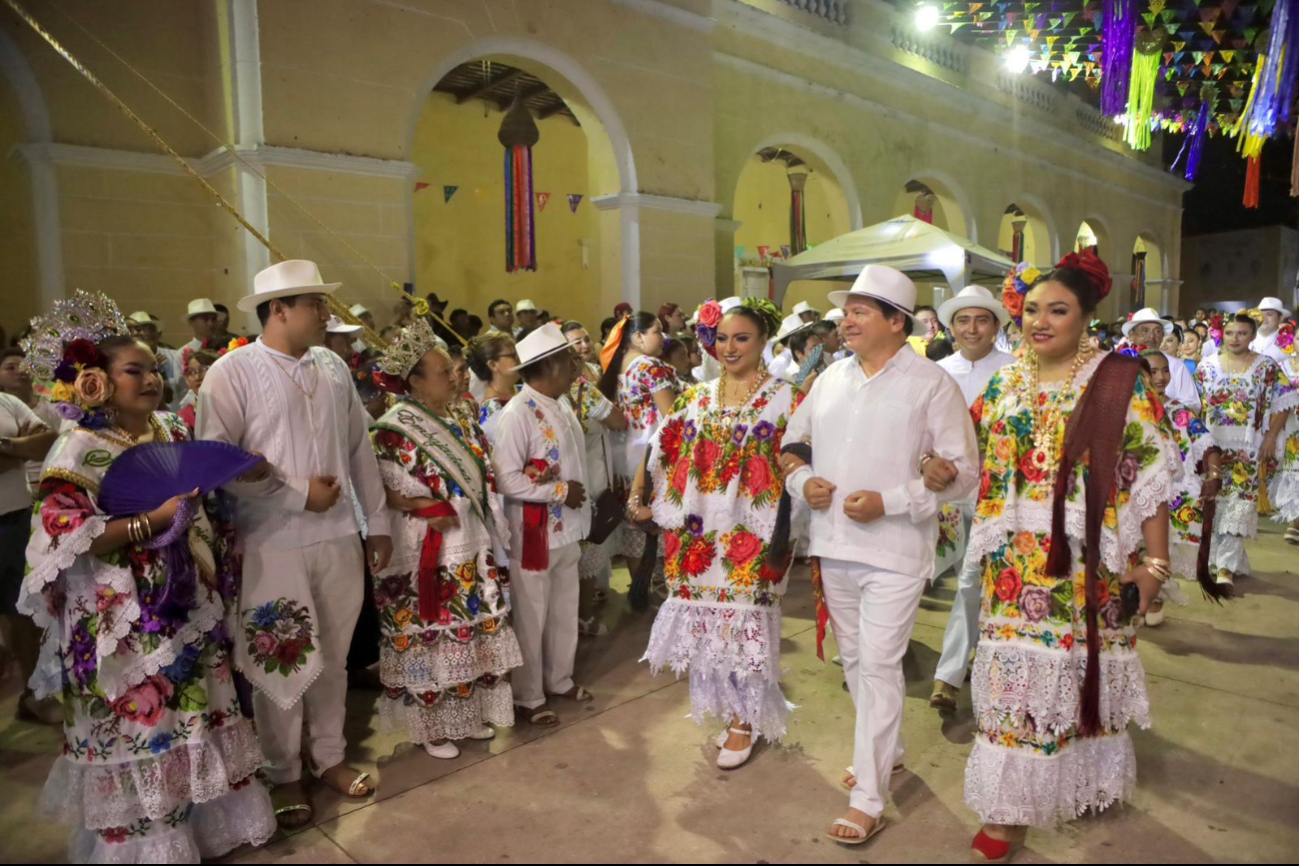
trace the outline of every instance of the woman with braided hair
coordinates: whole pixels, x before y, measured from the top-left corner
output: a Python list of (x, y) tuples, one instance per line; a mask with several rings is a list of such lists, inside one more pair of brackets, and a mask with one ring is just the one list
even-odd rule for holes
[(659, 610), (644, 659), (656, 673), (667, 667), (679, 675), (688, 669), (693, 715), (699, 723), (708, 714), (730, 722), (718, 740), (720, 769), (735, 769), (747, 761), (756, 735), (776, 742), (784, 735), (790, 707), (779, 686), (780, 601), (785, 591), (789, 556), (771, 552), (787, 549), (787, 543), (776, 543), (777, 513), (785, 486), (777, 462), (788, 420), (802, 396), (792, 383), (770, 376), (762, 360), (763, 346), (780, 323), (779, 312), (767, 301), (750, 300), (726, 313), (717, 327), (716, 351), (724, 370), (720, 379), (694, 386), (681, 397), (653, 436), (647, 463), (633, 478), (627, 516), (638, 524), (653, 520), (662, 530), (668, 597)]
[(1130, 798), (1136, 785), (1136, 765), (1127, 725), (1150, 723), (1143, 669), (1135, 648), (1134, 616), (1152, 601), (1171, 574), (1168, 507), (1173, 470), (1181, 462), (1163, 408), (1140, 377), (1138, 360), (1092, 349), (1086, 326), (1112, 284), (1105, 264), (1090, 251), (1070, 255), (1033, 285), (1024, 298), (1025, 357), (996, 372), (972, 408), (984, 461), (968, 555), (982, 561), (983, 596), (972, 688), (977, 734), (965, 775), (965, 800), (984, 825), (971, 844), (974, 858), (1003, 863), (1023, 841), (1027, 826), (1048, 828)]

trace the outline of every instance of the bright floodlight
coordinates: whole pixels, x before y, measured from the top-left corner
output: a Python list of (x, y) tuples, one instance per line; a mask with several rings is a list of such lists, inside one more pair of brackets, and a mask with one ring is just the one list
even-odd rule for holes
[(1026, 47), (1021, 45), (1015, 47), (1005, 54), (1004, 62), (1007, 69), (1014, 73), (1023, 73), (1027, 68), (1031, 59), (1031, 51)]
[(917, 27), (922, 30), (927, 30), (931, 29), (937, 25), (939, 21), (939, 10), (934, 6), (926, 4), (918, 7), (915, 18)]

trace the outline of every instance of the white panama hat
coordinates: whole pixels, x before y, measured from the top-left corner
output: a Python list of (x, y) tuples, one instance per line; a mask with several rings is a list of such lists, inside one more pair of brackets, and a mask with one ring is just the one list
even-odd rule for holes
[(1272, 311), (1279, 312), (1283, 318), (1291, 315), (1291, 311), (1285, 308), (1279, 298), (1273, 297), (1264, 297), (1257, 308), (1261, 311)]
[(937, 312), (940, 321), (945, 328), (952, 328), (952, 318), (963, 309), (978, 308), (992, 312), (996, 317), (1001, 327), (1005, 327), (1010, 319), (1010, 315), (1001, 302), (995, 298), (987, 288), (975, 285), (969, 285), (962, 289), (957, 295), (941, 304)]
[(792, 312), (783, 319), (779, 331), (769, 342), (773, 344), (782, 342), (798, 333), (812, 328), (816, 323), (802, 321), (798, 312)]
[(206, 298), (193, 300), (188, 304), (187, 318), (192, 318), (199, 315), (210, 314), (214, 315), (218, 313), (212, 301)]
[(1161, 318), (1155, 309), (1147, 307), (1136, 312), (1129, 321), (1122, 326), (1122, 334), (1127, 337), (1134, 328), (1142, 324), (1151, 323), (1157, 323), (1162, 326), (1165, 335), (1172, 333), (1174, 327), (1172, 323)]
[(270, 266), (257, 274), (254, 280), (254, 293), (240, 299), (236, 307), (243, 312), (253, 312), (260, 304), (274, 299), (307, 294), (331, 294), (341, 286), (341, 282), (325, 283), (316, 264), (307, 260), (287, 260)]
[(515, 346), (520, 363), (511, 370), (516, 371), (564, 350), (571, 350), (571, 345), (562, 333), (559, 325), (553, 322), (547, 322), (530, 333)]
[(833, 291), (828, 294), (828, 301), (835, 306), (842, 308), (851, 296), (866, 297), (886, 302), (899, 309), (914, 320), (915, 314), (916, 286), (904, 273), (888, 266), (873, 264), (865, 266), (856, 279), (851, 289), (844, 291)]
[(327, 332), (331, 334), (341, 334), (350, 335), (362, 330), (362, 326), (346, 324), (337, 316), (331, 316), (327, 328)]

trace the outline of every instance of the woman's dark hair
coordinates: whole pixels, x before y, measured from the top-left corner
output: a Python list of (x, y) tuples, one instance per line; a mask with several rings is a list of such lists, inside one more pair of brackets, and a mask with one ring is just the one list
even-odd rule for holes
[(189, 356), (189, 360), (196, 360), (205, 367), (210, 367), (215, 364), (219, 356), (214, 352), (203, 350), (199, 350), (192, 352)]
[(1089, 315), (1095, 311), (1101, 299), (1100, 288), (1086, 272), (1075, 268), (1058, 267), (1048, 272), (1037, 280), (1029, 290), (1050, 281), (1058, 282), (1075, 295), (1084, 314)]
[(775, 335), (771, 328), (771, 323), (760, 313), (756, 310), (745, 306), (734, 306), (723, 315), (723, 319), (732, 316), (740, 316), (745, 318), (756, 326), (760, 339), (767, 340)]
[(1252, 333), (1256, 335), (1258, 326), (1257, 322), (1247, 314), (1240, 313), (1233, 316), (1229, 321), (1249, 325)]
[(1172, 335), (1176, 337), (1179, 343), (1184, 339), (1184, 333), (1182, 328), (1174, 323), (1173, 326)]
[(561, 327), (561, 333), (566, 334), (579, 330), (585, 330), (585, 327), (582, 323), (575, 320), (568, 320), (563, 323)]
[(602, 345), (608, 338), (609, 334), (618, 321), (616, 317), (606, 317), (601, 324), (601, 330), (600, 341)]
[(650, 313), (640, 311), (630, 315), (622, 331), (619, 343), (607, 367), (600, 378), (598, 389), (610, 400), (617, 403), (617, 384), (622, 362), (634, 335), (652, 330), (659, 322), (658, 318)]
[(926, 348), (925, 355), (928, 360), (936, 362), (955, 354), (956, 350), (951, 339), (941, 335), (930, 341)]
[(489, 382), (493, 379), (489, 363), (498, 359), (510, 348), (514, 347), (514, 340), (506, 334), (491, 334), (472, 338), (469, 342), (467, 358), (471, 369), (476, 377), (483, 382)]
[(126, 348), (137, 346), (144, 347), (152, 356), (152, 351), (144, 342), (129, 335), (114, 335), (106, 338), (97, 343), (96, 347), (104, 360), (103, 368), (106, 372), (116, 356)]
[(661, 306), (658, 312), (658, 317), (665, 335), (669, 333), (669, 326), (667, 321), (667, 317), (679, 311), (680, 307), (674, 303), (668, 303)]

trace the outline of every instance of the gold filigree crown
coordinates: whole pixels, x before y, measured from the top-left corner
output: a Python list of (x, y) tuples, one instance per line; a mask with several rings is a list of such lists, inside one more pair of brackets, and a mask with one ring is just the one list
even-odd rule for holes
[(447, 348), (445, 341), (435, 334), (427, 319), (419, 318), (413, 324), (403, 328), (379, 360), (379, 370), (387, 375), (402, 378), (406, 378), (429, 350), (436, 348)]

